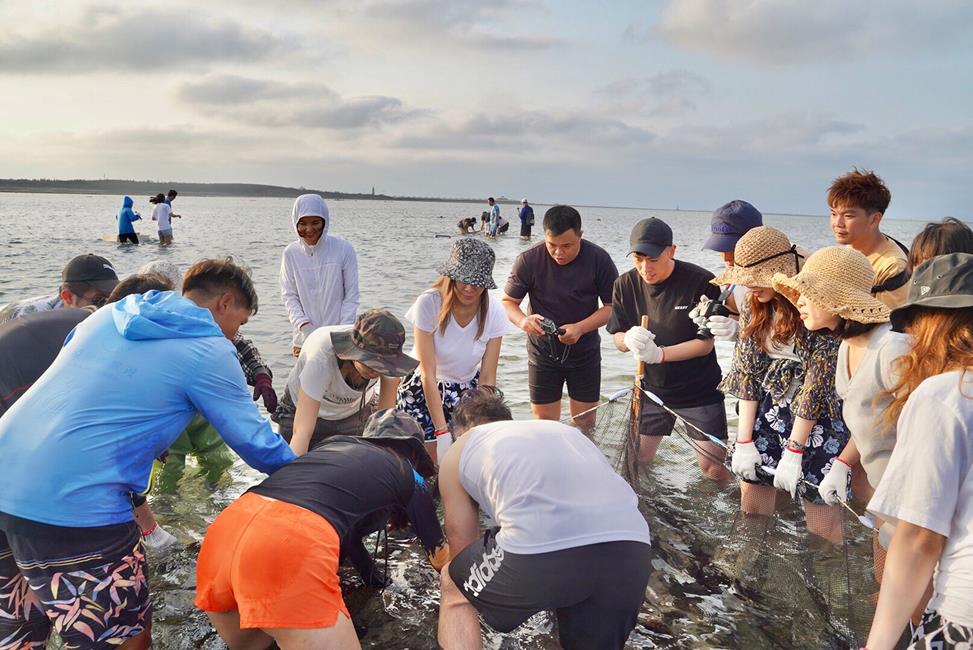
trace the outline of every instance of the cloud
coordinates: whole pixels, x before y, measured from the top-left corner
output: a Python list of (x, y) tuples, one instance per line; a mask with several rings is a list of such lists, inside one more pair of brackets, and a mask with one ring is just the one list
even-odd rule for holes
[(176, 96), (187, 105), (204, 113), (262, 127), (300, 127), (344, 130), (395, 124), (423, 115), (426, 111), (407, 109), (399, 98), (384, 96), (343, 97), (331, 88), (319, 83), (299, 83), (243, 77), (234, 75), (213, 75), (198, 81), (184, 82), (177, 91)]
[(184, 9), (127, 9), (99, 6), (82, 11), (76, 21), (23, 35), (7, 29), (0, 37), (0, 72), (23, 74), (89, 72), (103, 70), (141, 72), (199, 67), (221, 62), (248, 62), (264, 59), (283, 50), (284, 44), (280, 38), (266, 31), (243, 26), (231, 20), (210, 18), (194, 10), (192, 20), (188, 20)]
[(771, 65), (828, 60), (849, 60), (881, 56), (906, 57), (933, 50), (970, 46), (969, 34), (973, 26), (973, 4), (965, 0), (943, 0), (933, 3), (924, 3), (911, 0), (862, 0), (855, 2), (840, 0), (816, 0), (812, 2), (789, 2), (770, 0), (671, 0), (661, 13), (658, 23), (653, 29), (640, 22), (631, 23), (625, 31), (626, 38), (645, 41), (662, 38), (682, 48), (723, 60)]
[(830, 114), (809, 113), (782, 113), (746, 122), (716, 126), (703, 124), (697, 125), (684, 125), (666, 136), (666, 142), (676, 149), (684, 148), (702, 152), (710, 151), (716, 157), (734, 157), (744, 154), (758, 153), (776, 156), (792, 156), (796, 151), (805, 154), (824, 151), (830, 148), (843, 148), (848, 145), (845, 139), (864, 134), (865, 125), (839, 120)]
[(689, 71), (676, 69), (646, 77), (621, 79), (610, 83), (597, 90), (596, 93), (613, 101), (621, 110), (654, 115), (677, 115), (696, 110), (696, 98), (707, 95), (711, 92), (711, 84), (707, 79)]

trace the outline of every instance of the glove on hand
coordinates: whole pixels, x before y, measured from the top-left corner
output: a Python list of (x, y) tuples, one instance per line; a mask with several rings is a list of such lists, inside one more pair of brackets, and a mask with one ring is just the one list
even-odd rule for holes
[(851, 469), (848, 465), (835, 458), (829, 471), (821, 481), (818, 490), (821, 497), (828, 505), (839, 505), (839, 501), (846, 502), (847, 498), (848, 485)]
[(731, 468), (733, 473), (742, 478), (752, 481), (757, 481), (757, 467), (761, 465), (763, 461), (752, 440), (745, 442), (739, 442), (735, 443), (733, 453), (731, 459)]
[(706, 328), (710, 331), (715, 339), (721, 341), (736, 341), (738, 337), (739, 323), (736, 319), (725, 316), (717, 315), (712, 315), (705, 323)]
[(649, 364), (657, 364), (662, 362), (664, 358), (664, 354), (662, 348), (656, 345), (653, 341), (649, 341), (642, 349), (633, 353), (637, 361), (642, 361)]
[(634, 326), (625, 333), (623, 341), (630, 352), (636, 353), (640, 351), (647, 345), (654, 341), (655, 335), (647, 329), (640, 326)]
[(704, 326), (706, 322), (706, 319), (704, 315), (708, 307), (708, 304), (713, 301), (709, 297), (704, 295), (700, 299), (697, 305), (689, 312), (688, 317), (699, 327)]
[(254, 376), (254, 387), (253, 400), (255, 401), (261, 398), (267, 411), (272, 414), (277, 410), (278, 402), (278, 397), (272, 386), (272, 380), (269, 374), (261, 372)]
[(145, 544), (150, 548), (157, 550), (163, 549), (176, 543), (177, 539), (157, 524), (156, 527), (147, 535), (143, 537)]
[(787, 448), (785, 448), (775, 473), (774, 482), (775, 488), (789, 492), (792, 497), (796, 497), (797, 488), (802, 476), (802, 465), (803, 453), (793, 451)]

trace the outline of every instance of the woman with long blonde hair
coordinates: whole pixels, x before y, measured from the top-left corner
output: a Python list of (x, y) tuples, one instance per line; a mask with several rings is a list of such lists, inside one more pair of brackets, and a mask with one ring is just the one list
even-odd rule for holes
[(897, 421), (897, 443), (868, 510), (896, 524), (886, 560), (879, 600), (867, 644), (870, 650), (893, 649), (913, 612), (920, 604), (928, 581), (933, 577), (933, 593), (919, 626), (914, 630), (912, 648), (969, 648), (973, 642), (973, 254), (957, 253), (931, 258), (915, 270), (906, 304), (891, 313), (893, 329), (911, 334), (913, 347), (898, 363), (899, 380), (892, 388), (893, 398), (885, 414), (888, 421)]
[(502, 337), (509, 329), (509, 322), (502, 306), (497, 299), (490, 297), (486, 290), (497, 288), (492, 277), (495, 255), (491, 247), (479, 239), (464, 238), (454, 242), (449, 259), (439, 268), (440, 276), (431, 289), (421, 294), (406, 314), (406, 319), (413, 323), (415, 345), (413, 356), (419, 359), (419, 367), (405, 378), (398, 389), (396, 406), (416, 419), (424, 431), (427, 447), (434, 460), (451, 442), (449, 427), (452, 412), (464, 392), (478, 385), (496, 385), (499, 356)]

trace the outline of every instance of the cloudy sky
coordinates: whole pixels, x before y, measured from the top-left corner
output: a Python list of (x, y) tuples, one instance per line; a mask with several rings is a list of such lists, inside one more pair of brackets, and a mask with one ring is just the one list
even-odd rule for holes
[(446, 196), (526, 195), (539, 202), (710, 209), (733, 198), (746, 198), (768, 212), (823, 213), (825, 190), (833, 177), (855, 166), (876, 169), (894, 192), (890, 216), (917, 218), (973, 217), (973, 7), (969, 0), (683, 0), (599, 3), (562, 0), (326, 0), (86, 3), (0, 1), (0, 177), (121, 178), (256, 182), (339, 190)]

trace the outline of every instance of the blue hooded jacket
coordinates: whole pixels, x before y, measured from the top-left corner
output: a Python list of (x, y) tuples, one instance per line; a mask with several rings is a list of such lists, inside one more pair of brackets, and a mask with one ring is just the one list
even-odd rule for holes
[(132, 211), (133, 203), (132, 198), (124, 195), (122, 207), (119, 211), (118, 216), (118, 234), (131, 234), (135, 232), (133, 225), (134, 220), (135, 222), (141, 218)]
[(153, 459), (168, 449), (197, 412), (203, 415), (248, 465), (268, 474), (296, 458), (288, 446), (259, 413), (249, 393), (233, 344), (224, 337), (209, 311), (174, 292), (151, 291), (143, 295), (133, 295), (98, 311), (75, 327), (51, 367), (0, 419), (0, 512), (41, 523), (70, 527), (90, 527), (123, 523), (133, 520), (130, 494), (146, 490)]

